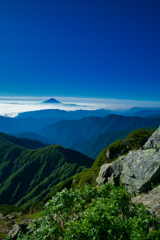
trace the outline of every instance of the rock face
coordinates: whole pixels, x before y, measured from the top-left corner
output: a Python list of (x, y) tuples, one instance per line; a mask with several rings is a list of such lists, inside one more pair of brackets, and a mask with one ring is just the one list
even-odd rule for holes
[(150, 208), (149, 209), (150, 213), (155, 215), (156, 217), (160, 218), (160, 186), (157, 186), (159, 187), (155, 188), (147, 193), (142, 195), (140, 195), (136, 197), (132, 198), (132, 202), (136, 204), (138, 203), (142, 203), (146, 206)]
[(12, 228), (8, 234), (10, 236), (12, 236), (10, 237), (14, 240), (16, 240), (18, 235), (19, 231), (23, 231), (21, 232), (26, 233), (27, 231), (27, 229), (26, 229), (28, 225), (29, 224), (14, 224), (12, 227)]
[(121, 173), (121, 178), (122, 182), (126, 187), (129, 192), (134, 193), (142, 192), (146, 192), (151, 189), (151, 183), (155, 183), (160, 180), (160, 152), (155, 149), (148, 149), (146, 150), (130, 151), (128, 155), (127, 156), (126, 160), (123, 165), (123, 169)]
[(116, 185), (118, 184), (119, 179), (121, 172), (123, 168), (123, 162), (126, 158), (126, 156), (120, 156), (122, 157), (118, 157), (120, 158), (114, 162), (106, 164), (104, 164), (101, 166), (101, 170), (100, 170), (98, 178), (97, 177), (96, 181), (99, 185), (106, 182), (110, 182)]
[(113, 184), (118, 185), (119, 179), (121, 179), (122, 184), (124, 184), (129, 192), (133, 194), (142, 192), (146, 192), (151, 189), (151, 183), (160, 183), (160, 126), (152, 135), (148, 140), (144, 146), (143, 149), (135, 151), (130, 151), (127, 156), (123, 156), (119, 157), (116, 161), (105, 167), (106, 164), (102, 166), (100, 171), (99, 176), (96, 181), (100, 184), (104, 182), (109, 182)]
[(103, 164), (101, 167), (98, 178), (97, 177), (96, 181), (99, 185), (103, 183), (106, 183), (109, 176), (110, 178), (111, 175), (111, 171), (110, 173), (111, 167), (114, 163), (113, 161), (113, 163)]
[(160, 149), (160, 126), (151, 136), (146, 143), (143, 148), (146, 149)]

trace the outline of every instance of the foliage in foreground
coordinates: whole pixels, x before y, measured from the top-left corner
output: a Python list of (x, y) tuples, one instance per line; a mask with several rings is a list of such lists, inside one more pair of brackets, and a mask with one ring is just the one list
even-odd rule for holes
[(29, 225), (27, 234), (20, 233), (17, 240), (56, 240), (65, 239), (69, 240), (73, 239), (92, 240), (119, 239), (124, 239), (128, 240), (132, 239), (136, 240), (151, 239), (160, 239), (160, 220), (151, 215), (149, 215), (147, 209), (141, 204), (134, 205), (131, 201), (131, 196), (126, 192), (124, 188), (116, 187), (107, 183), (96, 189), (96, 188), (86, 185), (83, 191), (79, 189), (76, 191), (65, 189), (55, 195), (45, 206), (46, 209), (44, 217), (34, 220), (33, 225)]
[(21, 212), (25, 214), (26, 212), (27, 214), (27, 210), (22, 208), (20, 208), (16, 206), (12, 205), (8, 205), (4, 204), (5, 205), (0, 205), (0, 213), (4, 215), (4, 216), (11, 213), (16, 212)]

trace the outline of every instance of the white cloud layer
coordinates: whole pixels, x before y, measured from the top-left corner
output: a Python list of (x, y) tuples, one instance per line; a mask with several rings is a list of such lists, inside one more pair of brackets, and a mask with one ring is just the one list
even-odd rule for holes
[[(104, 109), (116, 110), (120, 111), (135, 107), (157, 108), (160, 108), (160, 102), (150, 101), (138, 101), (134, 100), (112, 99), (106, 99), (88, 98), (84, 98), (62, 97), (53, 97), (64, 104), (42, 104), (42, 102), (50, 98), (51, 97), (0, 97), (0, 115), (3, 116), (14, 117), (18, 115), (18, 114), (22, 112), (39, 110), (44, 109), (60, 109), (68, 111), (71, 111), (81, 109), (87, 110)], [(71, 104), (76, 104), (75, 106), (73, 105), (68, 105)]]

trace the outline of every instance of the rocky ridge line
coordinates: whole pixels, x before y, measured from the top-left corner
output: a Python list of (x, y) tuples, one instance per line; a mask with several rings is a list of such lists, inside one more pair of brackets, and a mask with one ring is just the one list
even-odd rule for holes
[(134, 198), (131, 200), (135, 203), (141, 202), (146, 206), (150, 207), (150, 213), (154, 214), (160, 218), (160, 186), (154, 189), (152, 189), (154, 185), (160, 183), (160, 126), (151, 136), (145, 144), (141, 150), (131, 151), (126, 155), (120, 157), (115, 161), (111, 163), (102, 165), (100, 170), (99, 175), (96, 181), (99, 185), (106, 182), (109, 182), (115, 185), (119, 185), (121, 183), (126, 186), (127, 191), (134, 195), (145, 193)]

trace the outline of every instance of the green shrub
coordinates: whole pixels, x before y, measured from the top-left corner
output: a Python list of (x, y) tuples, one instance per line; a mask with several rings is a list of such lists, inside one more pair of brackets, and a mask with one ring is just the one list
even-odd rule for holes
[(83, 191), (79, 190), (76, 191), (64, 189), (56, 194), (45, 206), (46, 209), (44, 217), (33, 221), (33, 224), (29, 226), (27, 234), (20, 233), (17, 240), (40, 240), (45, 239), (50, 240), (52, 239), (57, 240), (63, 239), (69, 240), (73, 239), (82, 240), (103, 240), (107, 239), (109, 240), (114, 239), (137, 240), (135, 239), (144, 240), (149, 240), (153, 239), (156, 240), (160, 239), (160, 220), (151, 215), (149, 215), (147, 209), (141, 204), (134, 205), (131, 201), (131, 197), (125, 190), (125, 189), (113, 186), (107, 183), (96, 189), (96, 188), (90, 186), (86, 186)]
[(152, 130), (145, 129), (147, 130), (142, 129), (138, 129), (138, 130), (132, 132), (127, 136), (126, 141), (130, 146), (131, 149), (138, 149), (144, 145), (147, 141), (149, 137), (153, 134), (154, 131)]
[(9, 205), (3, 204), (4, 205), (0, 205), (0, 214), (1, 212), (4, 216), (5, 215), (9, 214), (13, 212), (18, 212), (27, 213), (27, 210), (13, 205)]

